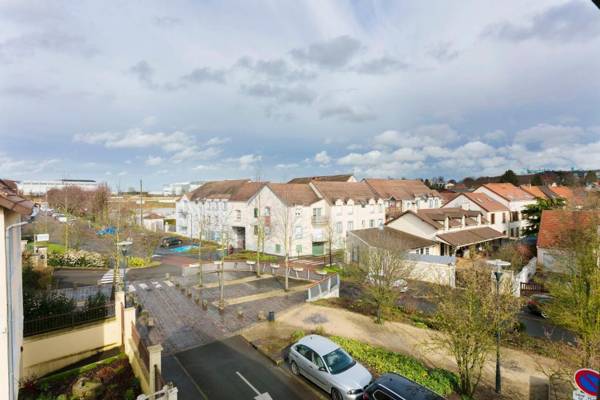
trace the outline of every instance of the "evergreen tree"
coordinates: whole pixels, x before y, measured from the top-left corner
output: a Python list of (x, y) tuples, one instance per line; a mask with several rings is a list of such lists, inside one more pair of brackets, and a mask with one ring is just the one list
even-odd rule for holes
[(529, 221), (529, 224), (525, 227), (523, 232), (526, 236), (533, 235), (537, 235), (539, 231), (541, 219), (542, 212), (545, 210), (560, 208), (564, 207), (565, 201), (559, 197), (555, 199), (537, 199), (536, 203), (534, 204), (527, 205), (522, 212), (523, 216)]
[(518, 178), (514, 171), (513, 171), (509, 169), (500, 177), (500, 182), (503, 183), (510, 183), (516, 186), (518, 186), (519, 183)]
[(598, 181), (598, 179), (597, 175), (595, 171), (588, 171), (585, 175), (585, 176), (584, 180), (585, 184), (590, 184), (594, 183)]
[(540, 174), (535, 174), (532, 179), (531, 181), (531, 185), (536, 186), (543, 186), (544, 184), (543, 182)]

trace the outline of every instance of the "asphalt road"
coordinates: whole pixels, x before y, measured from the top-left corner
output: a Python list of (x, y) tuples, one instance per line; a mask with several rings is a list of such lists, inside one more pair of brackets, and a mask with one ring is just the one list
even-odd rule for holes
[(222, 400), (235, 399), (282, 400), (317, 399), (323, 398), (315, 390), (302, 380), (295, 377), (285, 369), (273, 365), (271, 361), (259, 353), (246, 341), (240, 336), (235, 336), (224, 340), (215, 342), (178, 353), (173, 356), (164, 358), (162, 370), (164, 378), (168, 381), (173, 381), (179, 390), (178, 398), (184, 400), (195, 400), (199, 399)]
[[(53, 275), (58, 288), (68, 288), (75, 285), (80, 286), (96, 285), (107, 270), (97, 270), (89, 271), (83, 270), (61, 269), (55, 271)], [(181, 267), (172, 265), (163, 265), (165, 264), (156, 267), (133, 269), (128, 270), (126, 276), (127, 281), (158, 279), (164, 279), (166, 272), (173, 276), (177, 276), (181, 275)]]

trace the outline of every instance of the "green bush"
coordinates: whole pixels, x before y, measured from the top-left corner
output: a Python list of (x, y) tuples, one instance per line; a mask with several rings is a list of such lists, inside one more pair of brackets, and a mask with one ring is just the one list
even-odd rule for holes
[(128, 266), (134, 268), (139, 267), (143, 267), (147, 265), (146, 261), (144, 258), (140, 257), (130, 256), (132, 257), (128, 257)]
[(453, 393), (457, 384), (457, 376), (451, 372), (441, 369), (429, 369), (421, 362), (411, 357), (398, 353), (393, 352), (380, 347), (376, 347), (356, 340), (344, 338), (332, 335), (331, 339), (342, 347), (353, 357), (377, 374), (382, 374), (388, 372), (394, 372), (404, 376), (444, 396)]
[(52, 252), (48, 255), (48, 265), (52, 266), (61, 267), (94, 268), (106, 268), (108, 265), (108, 260), (99, 253), (80, 250), (70, 250), (64, 253)]
[(306, 335), (305, 331), (301, 330), (295, 330), (290, 336), (290, 341), (294, 343), (298, 341)]

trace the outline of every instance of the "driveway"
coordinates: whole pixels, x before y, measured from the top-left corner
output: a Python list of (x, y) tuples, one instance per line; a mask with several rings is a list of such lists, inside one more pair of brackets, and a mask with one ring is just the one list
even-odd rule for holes
[(285, 369), (273, 365), (271, 361), (259, 353), (244, 339), (240, 336), (233, 337), (190, 349), (162, 359), (162, 375), (168, 381), (172, 381), (179, 389), (178, 398), (184, 400), (196, 400), (200, 399), (221, 400), (235, 399), (280, 400), (318, 399), (323, 398), (316, 391), (302, 380), (295, 377)]

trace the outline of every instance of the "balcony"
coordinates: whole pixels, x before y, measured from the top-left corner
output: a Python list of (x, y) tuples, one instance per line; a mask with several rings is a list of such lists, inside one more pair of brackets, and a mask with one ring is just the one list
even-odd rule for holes
[(317, 225), (325, 225), (329, 223), (329, 218), (328, 216), (318, 215), (313, 215), (311, 218), (311, 220), (312, 224)]

